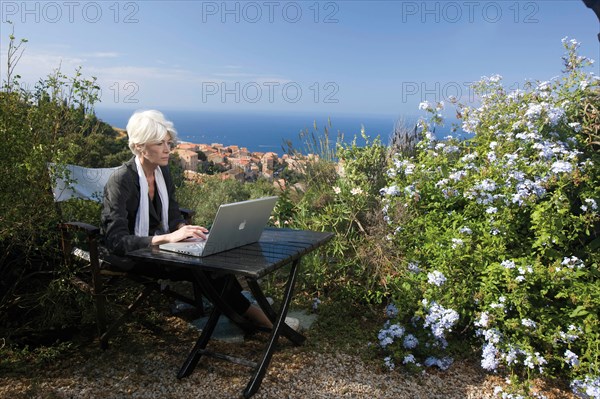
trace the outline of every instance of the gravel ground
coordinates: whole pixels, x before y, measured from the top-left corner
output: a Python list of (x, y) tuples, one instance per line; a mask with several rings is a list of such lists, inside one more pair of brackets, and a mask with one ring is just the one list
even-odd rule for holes
[[(50, 363), (36, 368), (15, 365), (15, 369), (28, 370), (0, 375), (0, 398), (12, 399), (31, 398), (112, 398), (239, 398), (250, 376), (249, 368), (210, 358), (203, 358), (192, 375), (182, 380), (177, 380), (176, 374), (198, 334), (198, 330), (193, 330), (181, 319), (172, 317), (159, 335), (145, 330), (123, 331), (107, 351), (102, 351), (93, 343), (88, 343)], [(446, 372), (434, 370), (418, 375), (411, 375), (398, 371), (384, 371), (355, 356), (344, 354), (320, 353), (301, 347), (295, 347), (286, 340), (280, 339), (280, 350), (275, 353), (268, 372), (255, 399), (302, 398), (474, 398), (491, 398), (494, 387), (503, 383), (499, 377), (484, 374), (477, 365), (459, 361)], [(240, 344), (235, 344), (211, 341), (211, 348), (238, 355), (258, 354), (266, 336), (259, 334)], [(571, 394), (544, 386), (543, 392), (549, 399), (572, 398)]]

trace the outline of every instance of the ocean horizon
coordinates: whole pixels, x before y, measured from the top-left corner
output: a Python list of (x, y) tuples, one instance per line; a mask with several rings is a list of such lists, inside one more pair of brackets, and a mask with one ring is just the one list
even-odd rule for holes
[[(405, 125), (415, 126), (417, 117), (409, 117), (377, 115), (345, 115), (335, 114), (329, 115), (304, 113), (300, 114), (255, 112), (221, 112), (174, 110), (163, 110), (165, 117), (173, 122), (178, 133), (179, 141), (200, 144), (220, 143), (226, 146), (235, 145), (248, 148), (250, 152), (274, 152), (280, 154), (287, 152), (288, 147), (286, 143), (290, 142), (295, 150), (303, 152), (309, 148), (301, 136), (302, 131), (322, 138), (327, 126), (330, 142), (335, 143), (339, 133), (343, 136), (343, 143), (350, 143), (356, 138), (357, 145), (361, 146), (365, 144), (361, 134), (361, 127), (364, 126), (366, 135), (372, 140), (379, 136), (383, 144), (388, 144), (398, 120), (402, 120)], [(117, 128), (124, 128), (134, 109), (118, 109), (98, 108), (94, 111), (99, 119)]]

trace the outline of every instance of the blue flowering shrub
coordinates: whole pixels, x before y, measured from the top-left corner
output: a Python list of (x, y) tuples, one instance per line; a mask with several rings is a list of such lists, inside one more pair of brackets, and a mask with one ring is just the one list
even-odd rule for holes
[(436, 366), (445, 370), (452, 362), (451, 351), (455, 343), (474, 339), (481, 355), (481, 365), (486, 371), (510, 375), (514, 391), (496, 389), (501, 397), (515, 397), (528, 392), (529, 382), (538, 377), (559, 377), (569, 379), (574, 392), (582, 397), (600, 398), (600, 279), (600, 136), (600, 85), (598, 77), (585, 71), (594, 61), (577, 55), (577, 41), (564, 39), (565, 53), (563, 75), (549, 81), (529, 83), (521, 90), (507, 91), (500, 76), (485, 77), (473, 87), (479, 99), (478, 106), (466, 106), (452, 100), (466, 136), (459, 139), (458, 125), (453, 134), (438, 141), (433, 133), (434, 126), (441, 123), (444, 103), (419, 105), (430, 117), (419, 122), (421, 140), (413, 157), (398, 153), (392, 157), (386, 185), (382, 190), (384, 216), (390, 230), (387, 239), (406, 256), (391, 282), (395, 290), (394, 301), (386, 308), (389, 319), (379, 333), (379, 343), (385, 354), (385, 364), (391, 368), (403, 365), (413, 368)]

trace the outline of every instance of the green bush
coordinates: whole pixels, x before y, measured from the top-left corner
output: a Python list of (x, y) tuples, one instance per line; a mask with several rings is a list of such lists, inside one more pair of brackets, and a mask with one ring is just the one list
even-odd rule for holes
[(270, 182), (263, 180), (250, 184), (244, 183), (231, 179), (223, 180), (217, 176), (207, 176), (202, 183), (184, 183), (177, 190), (176, 194), (180, 206), (194, 210), (196, 212), (194, 216), (194, 223), (200, 225), (209, 227), (213, 220), (220, 205), (226, 203), (236, 202), (266, 196), (275, 195), (276, 189)]
[[(24, 90), (19, 81), (20, 76), (13, 73), (21, 52), (20, 46), (27, 41), (17, 42), (12, 34), (9, 41), (8, 76), (0, 91), (0, 139), (7, 144), (0, 151), (0, 258), (0, 326), (19, 319), (18, 325), (35, 324), (42, 329), (56, 324), (47, 315), (69, 314), (78, 317), (76, 309), (71, 309), (72, 301), (61, 294), (51, 298), (46, 295), (51, 292), (59, 293), (58, 285), (51, 282), (61, 278), (62, 269), (56, 225), (63, 217), (62, 210), (54, 202), (51, 190), (52, 183), (48, 171), (48, 163), (73, 163), (85, 166), (113, 166), (124, 160), (126, 145), (112, 128), (98, 120), (93, 113), (93, 105), (98, 99), (98, 88), (94, 78), (88, 79), (82, 76), (79, 68), (71, 78), (58, 71), (39, 81), (32, 91)], [(86, 209), (78, 209), (84, 214), (91, 214)], [(64, 319), (55, 322), (63, 325)]]
[(361, 134), (367, 145), (358, 146), (355, 141), (345, 144), (339, 137), (335, 147), (329, 142), (327, 130), (322, 138), (311, 135), (307, 149), (319, 152), (302, 155), (299, 151), (294, 155), (304, 163), (298, 188), (288, 191), (289, 206), (281, 223), (292, 228), (334, 232), (334, 239), (322, 250), (303, 258), (303, 272), (299, 279), (299, 289), (317, 297), (334, 295), (360, 302), (382, 302), (387, 294), (386, 283), (393, 259), (393, 249), (383, 247), (378, 237), (382, 234), (382, 224), (379, 211), (381, 207), (379, 191), (384, 181), (388, 151), (378, 138), (371, 140), (362, 129)]
[[(448, 367), (451, 362), (448, 352), (454, 343), (474, 338), (481, 343), (482, 367), (491, 372), (506, 371), (525, 392), (530, 381), (537, 377), (565, 377), (573, 381), (575, 392), (591, 392), (599, 386), (600, 298), (599, 270), (600, 260), (600, 145), (598, 141), (600, 85), (597, 77), (583, 70), (592, 63), (577, 54), (578, 42), (563, 40), (566, 49), (564, 74), (550, 81), (528, 83), (524, 90), (506, 91), (497, 75), (481, 80), (474, 88), (481, 101), (480, 107), (467, 107), (455, 102), (468, 138), (447, 137), (438, 141), (431, 131), (434, 124), (441, 122), (440, 114), (445, 104), (423, 102), (419, 107), (433, 115), (429, 122), (420, 121), (422, 139), (413, 158), (397, 154), (389, 171), (390, 179), (383, 190), (386, 216), (391, 232), (390, 241), (407, 257), (398, 266), (391, 317), (378, 336), (389, 366), (396, 364)], [(410, 216), (398, 220), (395, 215), (400, 211)]]

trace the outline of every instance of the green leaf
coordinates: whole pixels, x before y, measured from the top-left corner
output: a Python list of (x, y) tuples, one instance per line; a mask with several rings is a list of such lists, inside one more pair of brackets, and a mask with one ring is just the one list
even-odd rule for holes
[(600, 236), (598, 237), (592, 241), (589, 245), (590, 250), (593, 251), (598, 250), (596, 249), (600, 248)]
[(578, 306), (570, 315), (570, 317), (579, 317), (588, 315), (589, 313), (584, 306)]

